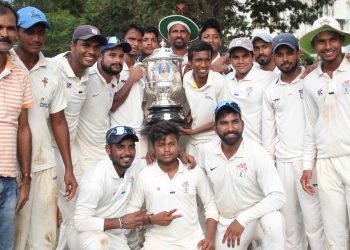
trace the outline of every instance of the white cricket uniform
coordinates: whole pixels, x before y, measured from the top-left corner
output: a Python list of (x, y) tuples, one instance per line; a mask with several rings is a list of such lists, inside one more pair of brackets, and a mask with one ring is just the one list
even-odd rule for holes
[(86, 170), (86, 169), (96, 165), (101, 160), (105, 157), (106, 153), (105, 149), (106, 141), (106, 133), (110, 127), (110, 117), (109, 113), (112, 105), (117, 86), (117, 80), (115, 76), (113, 76), (111, 82), (107, 83), (104, 77), (100, 73), (97, 67), (97, 63), (89, 69), (89, 79), (87, 83), (86, 93), (86, 99), (81, 110), (76, 140), (74, 142), (77, 146), (79, 154), (77, 166), (83, 174)]
[(263, 240), (264, 249), (273, 250), (271, 249), (281, 250), (285, 248), (285, 240), (283, 224), (283, 217), (278, 211), (284, 204), (286, 199), (280, 179), (272, 161), (265, 150), (258, 144), (250, 139), (244, 138), (235, 155), (228, 160), (222, 151), (220, 139), (209, 142), (200, 146), (198, 163), (206, 172), (214, 192), (215, 203), (220, 214), (217, 231), (216, 242), (216, 250), (229, 249), (226, 244), (221, 243), (226, 230), (232, 221), (237, 220), (245, 229), (243, 232), (240, 246), (233, 249), (246, 249), (251, 241), (258, 238)]
[(308, 246), (307, 236), (312, 249), (326, 249), (321, 210), (318, 193), (312, 196), (309, 195), (303, 191), (300, 181), (303, 170), (302, 164), (303, 144), (303, 140), (305, 124), (303, 101), (303, 80), (299, 78), (304, 72), (304, 68), (299, 76), (290, 83), (283, 82), (280, 76), (276, 83), (269, 85), (264, 94), (262, 109), (262, 144), (271, 156), (276, 159), (277, 170), (279, 174), (286, 191), (287, 201), (281, 210), (286, 222), (287, 249), (294, 250), (306, 250)]
[[(147, 137), (140, 134), (144, 118), (144, 115), (142, 107), (142, 103), (144, 99), (144, 84), (141, 80), (133, 84), (128, 96), (123, 103), (119, 106), (115, 112), (110, 112), (111, 122), (111, 127), (120, 126), (128, 126), (133, 128), (139, 138), (139, 142), (136, 142), (136, 158), (144, 158), (148, 151), (148, 141)], [(119, 84), (118, 82), (116, 93), (124, 86), (126, 82), (129, 77), (129, 68), (124, 61), (122, 73), (120, 73)]]
[(39, 54), (39, 59), (35, 66), (29, 71), (16, 53), (14, 49), (10, 49), (10, 53), (14, 63), (20, 66), (27, 71), (31, 86), (34, 104), (28, 111), (28, 119), (32, 135), (32, 173), (31, 190), (29, 199), (25, 205), (16, 216), (16, 232), (15, 249), (24, 249), (28, 238), (30, 248), (35, 249), (54, 249), (56, 242), (56, 234), (57, 186), (57, 178), (55, 156), (52, 143), (50, 119), (50, 115), (61, 111), (65, 109), (67, 104), (63, 91), (61, 80), (57, 66), (47, 60), (41, 52)]
[[(49, 59), (59, 67), (62, 80), (61, 84), (63, 85), (64, 93), (67, 100), (67, 106), (64, 111), (69, 130), (73, 170), (77, 179), (82, 173), (76, 169), (77, 161), (77, 157), (79, 153), (73, 143), (76, 137), (77, 133), (81, 109), (86, 99), (86, 88), (90, 70), (86, 69), (80, 78), (76, 76), (68, 61), (68, 55), (70, 51), (60, 54), (53, 58)], [(65, 191), (64, 174), (65, 170), (63, 160), (56, 145), (55, 146), (55, 155), (57, 166), (58, 185), (59, 189), (58, 202), (58, 206), (62, 214), (62, 222), (60, 226), (60, 236), (57, 248), (58, 250), (65, 249), (67, 242), (67, 238), (70, 236), (69, 229), (74, 227), (73, 219), (75, 198), (68, 202), (65, 197)]]
[(350, 159), (350, 117), (349, 113), (350, 101), (350, 63), (345, 57), (333, 74), (332, 78), (327, 74), (322, 71), (322, 63), (304, 79), (304, 104), (306, 124), (306, 128), (304, 140), (304, 152), (303, 156), (304, 164), (304, 170), (311, 170), (315, 161), (316, 161), (317, 178), (325, 233), (330, 249), (349, 249), (349, 222), (348, 217), (350, 205), (350, 171), (349, 167)]
[(198, 194), (204, 206), (206, 219), (211, 218), (217, 221), (218, 217), (218, 212), (215, 205), (213, 194), (206, 176), (202, 169), (198, 168), (190, 170), (183, 166), (180, 160), (178, 171), (172, 179), (169, 178), (168, 174), (161, 170), (157, 163), (143, 169), (139, 175), (129, 203), (127, 209), (127, 213), (134, 212), (140, 210), (145, 202), (146, 208), (149, 214), (156, 214), (165, 211), (169, 211), (173, 209), (177, 209), (176, 214), (180, 214), (183, 216), (172, 221), (168, 226), (152, 225), (146, 226), (144, 247), (143, 250), (157, 250), (161, 249), (168, 250), (196, 250), (199, 242), (204, 236), (198, 220), (196, 195)]
[[(131, 195), (132, 188), (139, 172), (141, 165), (136, 160), (126, 171), (123, 178), (119, 177), (111, 161), (107, 155), (103, 160), (99, 161), (95, 166), (87, 170), (83, 176), (80, 183), (75, 210), (74, 221), (75, 227), (78, 231), (77, 240), (78, 245), (76, 249), (88, 249), (95, 250), (102, 249), (129, 250), (127, 240), (122, 229), (113, 229), (104, 231), (104, 219), (121, 217), (126, 214), (126, 207)], [(104, 242), (101, 238), (106, 239)]]
[(227, 76), (230, 80), (229, 89), (229, 99), (231, 99), (238, 103), (241, 108), (242, 112), (242, 119), (245, 124), (244, 133), (244, 137), (252, 139), (260, 144), (262, 143), (261, 132), (261, 116), (263, 93), (267, 86), (273, 82), (276, 82), (277, 78), (276, 74), (272, 72), (262, 70), (256, 67), (252, 67), (248, 73), (243, 79), (239, 80), (232, 74), (228, 74)]
[[(191, 111), (192, 121), (191, 128), (196, 129), (214, 121), (214, 111), (218, 103), (223, 100), (226, 100), (228, 95), (228, 87), (229, 83), (227, 79), (222, 75), (209, 69), (209, 72), (206, 84), (200, 88), (198, 88), (194, 80), (193, 73), (193, 69), (185, 74), (183, 81), (183, 85), (185, 92), (186, 98), (189, 105)], [(198, 145), (202, 143), (210, 141), (218, 137), (213, 129), (207, 131), (199, 133), (198, 134), (189, 136), (190, 139), (187, 145), (186, 152), (194, 156), (196, 156), (198, 152)]]

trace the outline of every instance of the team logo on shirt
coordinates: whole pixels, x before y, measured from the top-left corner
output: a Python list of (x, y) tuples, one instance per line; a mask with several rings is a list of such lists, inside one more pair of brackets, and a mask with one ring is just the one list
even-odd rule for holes
[(300, 89), (298, 90), (300, 99), (303, 99), (303, 89)]
[(241, 162), (243, 163), (239, 163), (237, 166), (237, 177), (244, 178), (246, 174), (247, 170), (247, 163), (245, 162)]
[(207, 99), (212, 100), (214, 99), (210, 96), (208, 95), (210, 94), (206, 93), (205, 94), (204, 98)]
[(323, 95), (323, 91), (324, 90), (321, 89), (317, 90), (317, 92), (318, 96), (322, 96)]
[(45, 88), (47, 86), (48, 82), (48, 78), (44, 77), (42, 81), (42, 82)]
[(246, 93), (247, 97), (250, 97), (252, 92), (253, 92), (253, 87), (251, 86), (247, 88), (246, 89)]
[(49, 104), (45, 102), (45, 100), (46, 99), (42, 98), (40, 100), (40, 107), (43, 108), (48, 108), (49, 106)]
[(189, 183), (190, 182), (186, 181), (181, 184), (182, 190), (184, 193), (189, 193)]
[(349, 94), (350, 92), (350, 80), (347, 80), (342, 83), (343, 93), (345, 94)]
[(134, 177), (132, 176), (130, 176), (128, 180), (131, 185), (132, 187), (134, 182)]
[(67, 82), (66, 84), (67, 88), (72, 88), (72, 83)]

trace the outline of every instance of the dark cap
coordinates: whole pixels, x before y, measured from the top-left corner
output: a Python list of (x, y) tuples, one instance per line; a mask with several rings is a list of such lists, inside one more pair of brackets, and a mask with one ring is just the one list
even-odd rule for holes
[(95, 38), (99, 40), (102, 46), (107, 44), (107, 39), (103, 36), (101, 34), (100, 30), (97, 28), (91, 25), (81, 25), (77, 27), (76, 27), (73, 33), (72, 40), (73, 42), (77, 40), (87, 40), (93, 38)]
[(113, 49), (119, 46), (123, 48), (124, 52), (125, 53), (129, 53), (131, 51), (131, 47), (129, 43), (124, 40), (120, 40), (119, 38), (115, 36), (112, 36), (107, 38), (107, 45), (101, 47), (100, 50), (102, 52), (104, 52), (106, 50)]
[(231, 100), (224, 100), (217, 104), (216, 108), (215, 109), (215, 120), (218, 118), (216, 117), (221, 110), (225, 108), (229, 108), (235, 111), (240, 114), (241, 114), (241, 110), (238, 104), (235, 102)]
[(132, 139), (136, 142), (140, 141), (139, 140), (136, 134), (134, 129), (130, 127), (126, 126), (118, 126), (108, 130), (106, 134), (106, 140), (107, 144), (117, 144), (127, 137)]
[(273, 38), (272, 43), (273, 54), (276, 50), (279, 46), (284, 45), (285, 45), (289, 47), (294, 50), (296, 50), (298, 47), (298, 40), (293, 34), (289, 33), (282, 33)]

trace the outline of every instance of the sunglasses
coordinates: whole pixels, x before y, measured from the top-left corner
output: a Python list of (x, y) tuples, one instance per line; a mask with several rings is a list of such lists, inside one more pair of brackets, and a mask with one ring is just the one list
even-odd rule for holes
[(106, 140), (108, 140), (111, 135), (120, 136), (120, 135), (129, 134), (136, 135), (135, 130), (133, 128), (125, 126), (118, 126), (114, 128), (109, 132), (109, 134), (107, 136)]
[(217, 113), (222, 107), (226, 106), (230, 107), (236, 111), (240, 113), (241, 113), (241, 110), (238, 104), (237, 103), (230, 100), (224, 100), (217, 104), (216, 108), (215, 109), (215, 114), (217, 114)]

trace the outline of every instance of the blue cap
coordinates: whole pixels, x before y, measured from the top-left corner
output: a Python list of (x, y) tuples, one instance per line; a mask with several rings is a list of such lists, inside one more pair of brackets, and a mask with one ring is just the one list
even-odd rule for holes
[(289, 33), (282, 33), (273, 38), (272, 43), (273, 54), (275, 51), (279, 46), (284, 45), (288, 46), (289, 47), (294, 50), (296, 50), (298, 47), (298, 40), (293, 34)]
[(101, 46), (100, 51), (103, 52), (106, 50), (111, 49), (113, 49), (119, 46), (123, 47), (124, 53), (129, 53), (131, 50), (131, 45), (124, 40), (120, 40), (119, 38), (115, 36), (112, 36), (107, 38), (107, 45), (103, 46)]
[(18, 10), (17, 13), (19, 17), (17, 26), (22, 28), (27, 29), (38, 23), (41, 23), (45, 25), (47, 29), (51, 29), (51, 27), (47, 21), (45, 14), (41, 11), (34, 7), (28, 6)]
[(215, 120), (217, 115), (222, 109), (226, 108), (229, 108), (235, 111), (240, 114), (241, 114), (241, 110), (238, 104), (235, 102), (231, 100), (224, 100), (217, 104), (216, 108), (215, 109)]
[(130, 127), (126, 126), (118, 126), (108, 130), (106, 134), (106, 140), (107, 144), (117, 144), (127, 137), (132, 139), (136, 142), (140, 141), (139, 140), (136, 134), (134, 129)]

